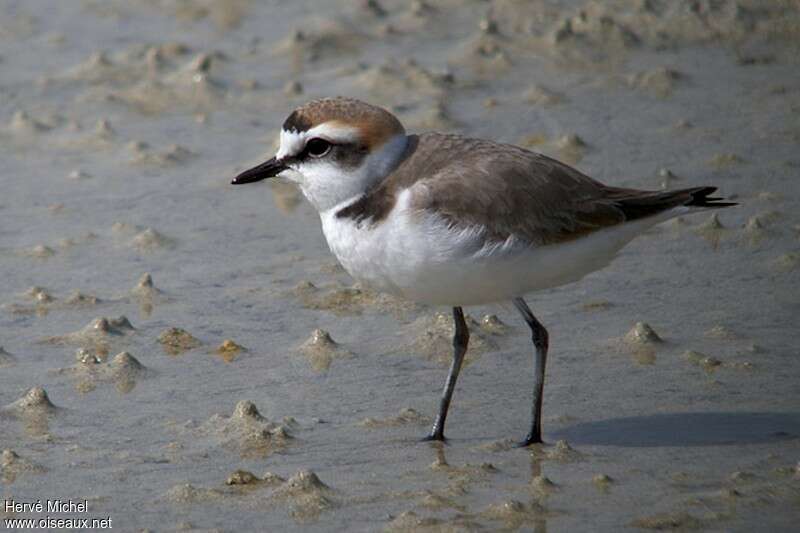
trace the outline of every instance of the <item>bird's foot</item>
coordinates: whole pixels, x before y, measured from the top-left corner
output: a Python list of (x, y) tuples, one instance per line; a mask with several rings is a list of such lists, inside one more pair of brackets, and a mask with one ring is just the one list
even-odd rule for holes
[(535, 435), (530, 433), (524, 440), (515, 444), (514, 447), (519, 448), (523, 448), (528, 447), (533, 444), (542, 444), (543, 442), (540, 434)]
[(442, 433), (432, 433), (420, 439), (420, 442), (440, 442), (444, 444), (448, 442)]

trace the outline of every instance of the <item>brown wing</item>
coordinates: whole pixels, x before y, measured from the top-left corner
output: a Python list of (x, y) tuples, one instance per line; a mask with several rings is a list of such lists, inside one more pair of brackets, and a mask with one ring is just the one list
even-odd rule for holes
[(434, 211), (457, 225), (479, 225), (487, 228), (492, 240), (503, 240), (513, 235), (535, 244), (545, 244), (573, 239), (595, 230), (626, 221), (625, 215), (607, 195), (605, 186), (574, 169), (553, 159), (514, 146), (450, 136), (438, 135), (433, 139), (424, 139), (426, 147), (432, 144), (438, 145), (434, 159), (445, 156), (449, 164), (436, 165), (437, 161), (431, 161), (436, 170), (431, 177), (419, 181), (414, 190), (414, 207)]
[(513, 146), (449, 135), (427, 134), (419, 140), (426, 153), (414, 152), (413, 159), (428, 157), (428, 162), (413, 164), (414, 169), (424, 168), (422, 174), (431, 176), (418, 181), (414, 189), (413, 206), (423, 210), (432, 210), (447, 219), (455, 226), (479, 225), (487, 228), (491, 240), (505, 240), (511, 235), (539, 245), (571, 240), (602, 228), (649, 216), (680, 205), (724, 206), (732, 204), (713, 204), (714, 199), (707, 196), (716, 188), (704, 187), (666, 192), (609, 187), (554, 159)]

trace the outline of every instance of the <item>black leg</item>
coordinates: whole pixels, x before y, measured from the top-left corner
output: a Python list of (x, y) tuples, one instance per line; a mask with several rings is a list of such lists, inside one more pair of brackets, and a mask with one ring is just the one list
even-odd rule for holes
[(463, 311), (461, 307), (453, 307), (453, 313), (455, 328), (453, 343), (454, 352), (452, 362), (441, 398), (439, 412), (429, 435), (422, 440), (427, 441), (445, 441), (444, 428), (447, 415), (452, 396), (468, 345), (469, 337), (469, 331), (465, 321)]
[(541, 424), (544, 380), (549, 338), (547, 330), (535, 317), (523, 299), (519, 298), (513, 298), (513, 302), (531, 329), (533, 343), (535, 348), (534, 363), (535, 377), (533, 395), (531, 429), (524, 441), (518, 445), (523, 446), (542, 442)]

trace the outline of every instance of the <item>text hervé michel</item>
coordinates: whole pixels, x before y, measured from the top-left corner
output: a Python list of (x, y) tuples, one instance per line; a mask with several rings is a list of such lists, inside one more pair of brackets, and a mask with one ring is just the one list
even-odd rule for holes
[(22, 502), (8, 499), (4, 501), (4, 509), (6, 513), (40, 513), (44, 512), (53, 513), (84, 513), (88, 511), (88, 500), (77, 500), (79, 501), (57, 499), (51, 500), (49, 499), (43, 504), (41, 500), (37, 500), (28, 502)]

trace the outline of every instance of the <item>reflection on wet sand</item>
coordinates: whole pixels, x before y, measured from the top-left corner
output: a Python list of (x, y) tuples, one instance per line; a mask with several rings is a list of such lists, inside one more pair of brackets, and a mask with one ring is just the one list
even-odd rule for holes
[(582, 423), (554, 432), (554, 436), (566, 438), (575, 444), (631, 447), (690, 446), (719, 446), (764, 443), (800, 439), (800, 413), (756, 412), (689, 412), (661, 414), (613, 419)]

